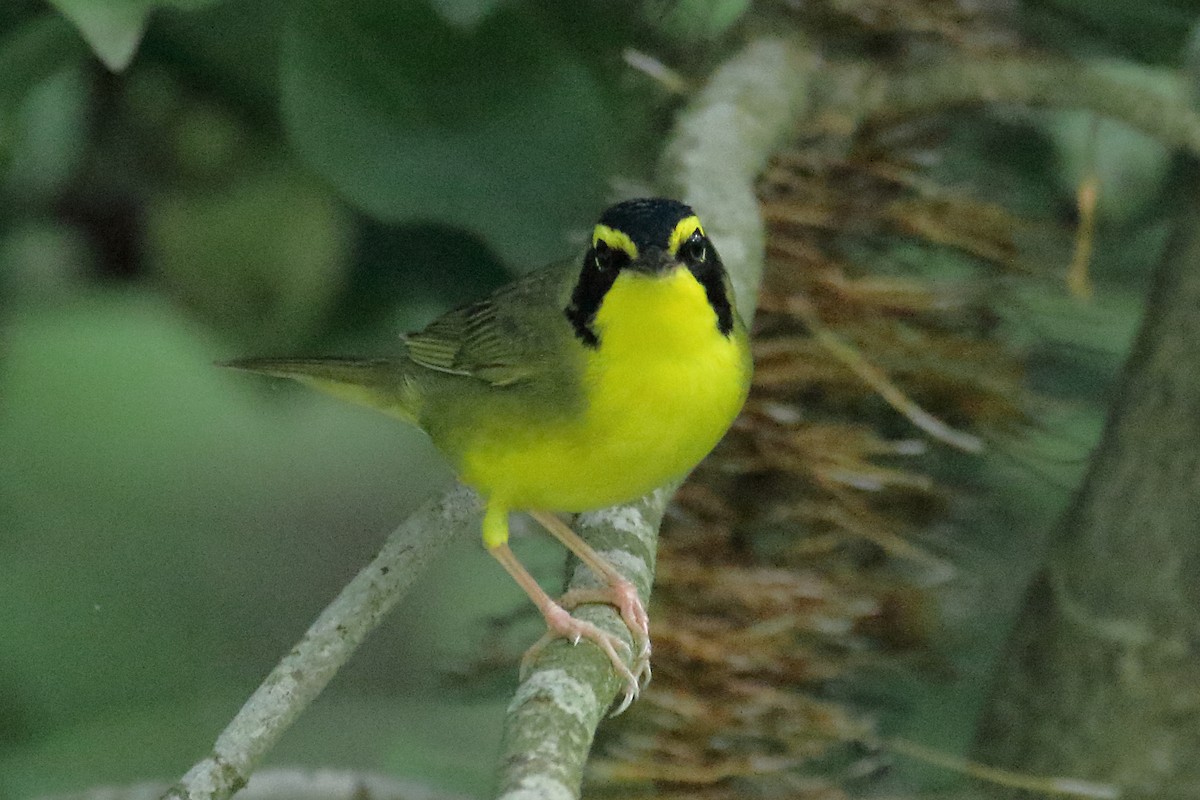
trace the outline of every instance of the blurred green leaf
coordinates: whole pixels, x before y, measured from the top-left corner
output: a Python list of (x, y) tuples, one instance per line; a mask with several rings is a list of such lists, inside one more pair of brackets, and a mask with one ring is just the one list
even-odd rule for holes
[[(170, 702), (244, 678), (251, 687), (401, 516), (403, 509), (446, 478), (423, 435), (378, 414), (218, 369), (211, 363), (222, 354), (166, 300), (147, 292), (112, 292), (60, 305), (15, 311), (3, 329), (5, 350), (0, 366), (0, 453), (21, 455), (0, 459), (0, 609), (0, 641), (0, 691), (16, 703), (0, 720), (0, 730), (23, 718), (28, 738), (111, 711)], [(479, 565), (495, 568), (481, 552)]]
[(219, 88), (218, 93), (224, 103), (244, 114), (268, 121), (274, 130), (278, 105), (278, 56), (282, 34), (282, 22), (294, 0), (237, 0), (188, 13), (170, 13), (156, 16), (142, 45), (146, 58), (171, 67), (174, 72), (200, 77), (202, 85)]
[(727, 32), (749, 10), (750, 0), (650, 0), (642, 5), (642, 14), (648, 24), (661, 33), (681, 42), (694, 42), (698, 40), (713, 40)]
[(505, 0), (430, 0), (432, 6), (443, 19), (450, 23), (461, 27), (468, 28), (476, 25)]
[[(0, 453), (21, 455), (0, 460), (0, 609), (0, 783), (1, 798), (176, 775), (204, 750), (261, 677), (412, 505), (449, 474), (422, 433), (379, 414), (351, 407), (305, 389), (215, 369), (218, 349), (168, 301), (150, 292), (126, 291), (83, 296), (58, 306), (18, 310), (4, 328), (5, 356), (0, 363)], [(459, 540), (356, 656), (329, 691), (288, 736), (272, 760), (392, 769), (403, 775), (437, 777), (446, 785), (485, 790), (507, 693), (464, 698), (446, 690), (442, 670), (473, 654), (485, 628), (478, 618), (528, 603), (472, 536)], [(515, 543), (535, 576), (561, 581), (564, 551), (545, 536)], [(506, 690), (515, 682), (515, 667), (504, 672)], [(481, 756), (463, 766), (463, 747)]]
[[(395, 352), (397, 333), (422, 327), (448, 309), (477, 300), (510, 280), (511, 276), (495, 255), (478, 238), (466, 235), (457, 228), (429, 225), (388, 225), (360, 216), (355, 261), (347, 286), (331, 316), (330, 330), (336, 336), (351, 333), (360, 345), (379, 346), (379, 351), (369, 349), (362, 354), (388, 355)], [(385, 336), (371, 335), (371, 331), (383, 332)]]
[(164, 192), (151, 199), (147, 215), (146, 232), (149, 267), (165, 281), (172, 291), (219, 329), (265, 349), (290, 349), (311, 338), (343, 287), (349, 264), (351, 224), (343, 207), (325, 188), (285, 166), (245, 175), (214, 190), (197, 187)]
[(51, 4), (73, 23), (101, 61), (112, 71), (120, 72), (128, 66), (134, 55), (145, 31), (151, 11), (157, 7), (171, 7), (187, 10), (197, 9), (211, 4), (216, 0), (50, 0)]
[(32, 87), (66, 66), (79, 60), (84, 51), (75, 34), (64, 20), (51, 16), (43, 16), (19, 24), (15, 30), (0, 40), (0, 114), (0, 168), (5, 167), (12, 156), (12, 150), (19, 137), (18, 110)]
[(1035, 40), (1049, 43), (1053, 48), (1079, 52), (1108, 52), (1121, 51), (1138, 60), (1175, 65), (1196, 18), (1197, 10), (1195, 0), (1148, 0), (1144, 2), (1104, 2), (1096, 0), (1026, 0), (1017, 7), (1026, 18), (1026, 28)]
[(0, 311), (13, 304), (55, 303), (81, 290), (85, 285), (85, 275), (94, 266), (93, 255), (82, 234), (76, 227), (55, 220), (37, 219), (18, 223), (0, 231)]
[(601, 204), (611, 149), (620, 136), (605, 109), (600, 84), (576, 54), (529, 13), (500, 9), (469, 34), (450, 26), (425, 4), (357, 1), (343, 4), (305, 3), (294, 12), (285, 36), (281, 79), (285, 122), (293, 142), (312, 167), (370, 213), (388, 221), (435, 221), (459, 225), (476, 233), (510, 262), (532, 267), (563, 253), (563, 229), (585, 225)]
[(82, 70), (76, 66), (65, 68), (31, 86), (12, 118), (14, 134), (11, 169), (5, 174), (0, 174), (0, 191), (19, 199), (26, 210), (35, 203), (46, 202), (63, 190), (77, 174), (88, 148), (87, 119), (91, 99), (88, 85)]
[(47, 15), (23, 22), (0, 41), (0, 74), (5, 77), (0, 83), (0, 112), (18, 102), (24, 97), (31, 86), (75, 60), (83, 51), (76, 36), (63, 20)]

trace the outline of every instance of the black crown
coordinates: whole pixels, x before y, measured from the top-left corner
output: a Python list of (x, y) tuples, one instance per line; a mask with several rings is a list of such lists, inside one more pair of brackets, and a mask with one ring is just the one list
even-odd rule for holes
[(676, 200), (664, 198), (640, 198), (622, 202), (608, 208), (600, 218), (599, 223), (621, 232), (628, 236), (641, 251), (650, 245), (665, 249), (674, 230), (679, 221), (695, 213), (689, 206)]

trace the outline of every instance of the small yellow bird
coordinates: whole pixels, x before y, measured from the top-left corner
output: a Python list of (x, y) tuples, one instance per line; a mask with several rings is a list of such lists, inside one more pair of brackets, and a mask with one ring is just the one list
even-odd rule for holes
[[(649, 621), (636, 589), (553, 512), (582, 512), (632, 500), (690, 471), (722, 438), (746, 399), (752, 370), (748, 340), (724, 266), (691, 207), (671, 199), (625, 200), (602, 213), (584, 257), (527, 274), (481, 301), (450, 312), (403, 340), (405, 352), (390, 359), (248, 359), (229, 362), (227, 366), (296, 380), (345, 399), (375, 408), (422, 427), (464, 480), (487, 500), (482, 526), (484, 545), (537, 605), (548, 626), (547, 636), (596, 642), (627, 683), (621, 711), (632, 702), (649, 673)], [(508, 547), (510, 511), (527, 511), (607, 583), (607, 590), (563, 596), (567, 608), (586, 602), (612, 602), (629, 627), (638, 649), (631, 669), (620, 653), (629, 651), (623, 640), (571, 615), (544, 592)]]

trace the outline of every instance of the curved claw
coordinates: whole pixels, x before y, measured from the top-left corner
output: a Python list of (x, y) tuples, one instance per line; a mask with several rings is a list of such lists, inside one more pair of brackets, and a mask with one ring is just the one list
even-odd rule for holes
[(618, 603), (623, 603), (622, 617), (638, 620), (631, 629), (636, 640), (640, 630), (645, 638), (639, 648), (639, 657), (635, 659), (636, 673), (626, 664), (633, 654), (630, 647), (624, 640), (597, 627), (591, 623), (574, 618), (567, 610), (550, 598), (521, 564), (504, 542), (489, 547), (489, 551), (529, 596), (542, 614), (548, 628), (547, 633), (526, 653), (521, 665), (522, 678), (527, 671), (531, 662), (547, 643), (557, 638), (565, 638), (576, 644), (585, 639), (592, 641), (606, 654), (626, 684), (624, 700), (615, 713), (625, 710), (640, 692), (642, 676), (649, 680), (649, 653), (647, 625), (644, 608), (631, 584), (618, 576), (615, 582), (628, 584), (629, 590), (605, 593), (604, 597), (618, 597)]
[(639, 662), (636, 674), (626, 663), (632, 654), (629, 645), (620, 638), (586, 621), (573, 617), (562, 607), (554, 606), (544, 614), (549, 630), (523, 655), (520, 671), (522, 678), (528, 671), (532, 662), (546, 645), (558, 638), (566, 638), (575, 645), (585, 639), (594, 643), (607, 655), (615, 670), (625, 681), (624, 699), (611, 716), (622, 713), (637, 698), (641, 688), (641, 678), (643, 671), (648, 675), (649, 667), (646, 661), (644, 668)]
[(572, 609), (587, 603), (602, 603), (614, 606), (629, 629), (637, 651), (634, 660), (633, 673), (637, 676), (639, 688), (649, 684), (651, 677), (650, 659), (651, 649), (648, 614), (634, 584), (623, 578), (602, 588), (570, 590), (559, 599), (563, 608)]
[(622, 663), (616, 668), (626, 678), (633, 676), (632, 686), (627, 686), (625, 699), (615, 712), (619, 714), (632, 702), (643, 685), (649, 682), (651, 675), (649, 661), (651, 651), (648, 614), (635, 586), (598, 553), (564, 521), (554, 514), (546, 511), (530, 510), (530, 515), (577, 556), (605, 584), (604, 588), (571, 590), (559, 601), (569, 609), (585, 603), (602, 603), (614, 606), (630, 631), (636, 652), (632, 671)]

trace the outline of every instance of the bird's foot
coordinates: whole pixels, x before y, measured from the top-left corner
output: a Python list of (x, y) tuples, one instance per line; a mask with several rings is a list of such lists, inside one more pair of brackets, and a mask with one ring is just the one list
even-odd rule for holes
[[(617, 672), (625, 682), (624, 698), (611, 715), (615, 716), (625, 711), (640, 693), (641, 666), (636, 674), (628, 665), (627, 661), (631, 655), (629, 645), (619, 637), (601, 629), (592, 623), (574, 617), (562, 606), (555, 604), (542, 610), (549, 630), (524, 655), (521, 665), (522, 676), (527, 672), (533, 661), (546, 645), (558, 638), (565, 638), (574, 645), (585, 639), (597, 645), (608, 657)], [(649, 668), (646, 660), (645, 670), (648, 681)]]
[(614, 606), (629, 629), (633, 640), (636, 653), (633, 672), (638, 678), (639, 686), (643, 687), (650, 682), (651, 674), (650, 660), (651, 648), (648, 613), (634, 584), (626, 579), (618, 577), (605, 587), (597, 588), (571, 589), (559, 599), (564, 608), (572, 610), (583, 604), (600, 603)]

